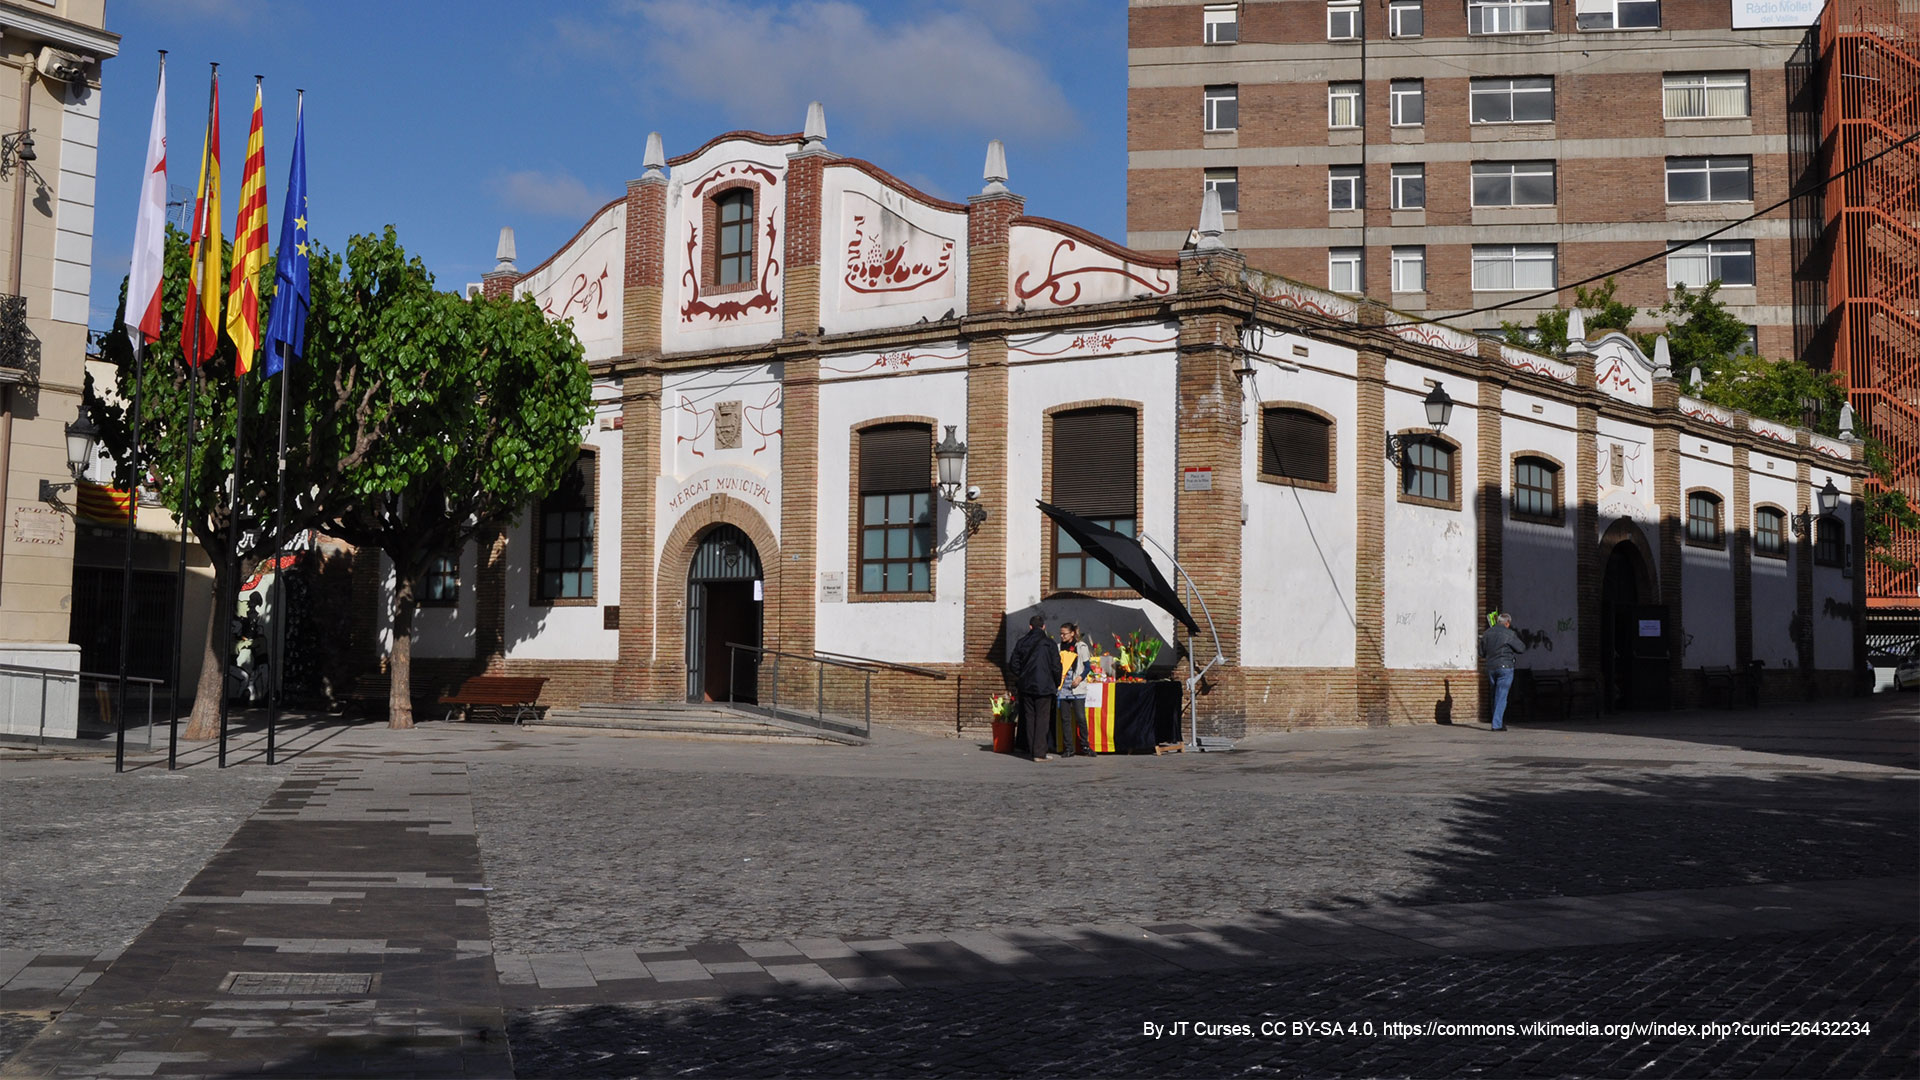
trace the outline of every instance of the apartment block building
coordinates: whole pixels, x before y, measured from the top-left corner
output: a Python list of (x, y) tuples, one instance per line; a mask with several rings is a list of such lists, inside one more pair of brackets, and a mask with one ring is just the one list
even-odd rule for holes
[(1128, 244), (1145, 252), (1181, 249), (1204, 189), (1220, 189), (1231, 243), (1259, 268), (1337, 291), (1376, 297), (1401, 310), (1447, 317), (1559, 288), (1518, 306), (1466, 316), (1453, 325), (1478, 332), (1573, 299), (1572, 282), (1646, 257), (1648, 262), (1618, 274), (1621, 300), (1656, 308), (1677, 284), (1722, 283), (1721, 298), (1753, 329), (1758, 350), (1773, 358), (1795, 354), (1789, 209), (1782, 208), (1685, 250), (1669, 250), (1780, 201), (1789, 191), (1785, 65), (1819, 12), (1820, 0), (1130, 0)]

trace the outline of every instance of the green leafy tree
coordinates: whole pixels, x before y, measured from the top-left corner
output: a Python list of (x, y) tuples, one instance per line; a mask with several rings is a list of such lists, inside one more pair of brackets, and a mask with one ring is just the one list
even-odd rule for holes
[(532, 299), (470, 301), (434, 289), (432, 278), (417, 259), (409, 259), (389, 226), (381, 236), (356, 236), (348, 242), (347, 271), (327, 325), (313, 339), (352, 379), (351, 406), (332, 417), (331, 440), (342, 448), (342, 494), (322, 527), (349, 542), (376, 547), (390, 559), (395, 572), (390, 673), (390, 726), (411, 728), (411, 636), (417, 605), (416, 584), (437, 557), (457, 553), (466, 542), (512, 521), (526, 506), (555, 489), (577, 457), (582, 431), (591, 418), (590, 382), (581, 347), (567, 324), (549, 320)]
[[(239, 407), (233, 344), (221, 333), (216, 354), (199, 367), (186, 365), (179, 335), (188, 268), (187, 237), (169, 227), (165, 246), (161, 337), (147, 347), (141, 373), (141, 477), (121, 476), (123, 486), (138, 478), (178, 520), (187, 501), (187, 453), (191, 439), (192, 499), (184, 526), (207, 555), (214, 574), (214, 601), (196, 695), (185, 738), (206, 739), (217, 734), (217, 711), (225, 667), (219, 657), (223, 616), (235, 611), (237, 588), (248, 565), (306, 527), (333, 497), (338, 463), (334, 447), (316, 437), (320, 421), (341, 403), (326, 362), (292, 364), (287, 470), (290, 515), (277, 530), (273, 518), (280, 381), (249, 374), (244, 471), (234, 485), (235, 425)], [(134, 435), (128, 408), (134, 389), (133, 347), (118, 328), (101, 342), (102, 358), (116, 365), (117, 404), (88, 393), (88, 407), (108, 450), (120, 462), (129, 462)], [(337, 261), (317, 250), (313, 261), (313, 322), (325, 324)], [(266, 324), (272, 266), (270, 261), (261, 283), (260, 325)], [(124, 279), (115, 328), (126, 305)], [(238, 486), (237, 516), (230, 494)]]
[[(1587, 332), (1592, 337), (1609, 330), (1627, 330), (1641, 309), (1615, 299), (1617, 281), (1611, 277), (1591, 289), (1583, 286), (1576, 290), (1575, 305), (1585, 313)], [(1510, 321), (1502, 323), (1503, 332), (1509, 341), (1529, 343), (1556, 356), (1563, 355), (1568, 344), (1569, 311), (1555, 308), (1537, 313), (1531, 325)]]

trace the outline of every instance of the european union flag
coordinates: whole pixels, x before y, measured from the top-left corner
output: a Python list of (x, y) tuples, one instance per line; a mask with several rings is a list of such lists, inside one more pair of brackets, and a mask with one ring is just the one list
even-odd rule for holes
[(298, 110), (285, 207), (283, 213), (276, 269), (276, 282), (265, 338), (266, 347), (265, 374), (271, 376), (281, 371), (286, 353), (303, 356), (307, 320), (310, 307), (309, 252), (303, 110), (303, 100)]

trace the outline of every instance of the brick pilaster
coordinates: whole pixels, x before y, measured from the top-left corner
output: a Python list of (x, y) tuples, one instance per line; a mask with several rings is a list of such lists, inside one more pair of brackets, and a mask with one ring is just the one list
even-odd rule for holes
[[(1816, 615), (1813, 596), (1813, 565), (1816, 523), (1810, 522), (1804, 534), (1795, 540), (1795, 639), (1804, 695), (1810, 699), (1815, 695), (1815, 677), (1814, 627)], [(1814, 504), (1810, 465), (1803, 459), (1796, 463), (1795, 501), (1791, 511), (1797, 514), (1810, 510), (1817, 518), (1818, 508)], [(1799, 442), (1803, 451), (1809, 449), (1808, 439), (1802, 434)]]
[(1478, 537), (1478, 616), (1503, 606), (1505, 494), (1503, 485), (1507, 470), (1503, 439), (1503, 395), (1507, 382), (1497, 369), (1484, 373), (1479, 381), (1477, 444), (1478, 495), (1475, 506)]
[[(1670, 707), (1684, 707), (1692, 702), (1694, 685), (1682, 675), (1686, 662), (1682, 581), (1684, 532), (1684, 499), (1680, 477), (1679, 432), (1672, 426), (1655, 428), (1653, 435), (1653, 468), (1655, 499), (1660, 511), (1659, 548), (1659, 590), (1661, 603), (1667, 607), (1666, 631), (1669, 665)], [(1659, 388), (1656, 383), (1656, 407)]]
[(820, 241), (822, 225), (822, 177), (824, 165), (833, 157), (824, 149), (810, 149), (790, 155), (786, 180), (785, 223), (786, 227), (783, 312), (783, 331), (788, 336), (814, 335), (821, 324), (821, 270)]
[(495, 299), (511, 297), (514, 284), (519, 280), (519, 275), (512, 271), (503, 271), (495, 270), (482, 275), (482, 295), (489, 299)]
[(1024, 197), (1011, 193), (978, 195), (968, 199), (968, 313), (1000, 312), (1008, 307), (1008, 240), (1011, 221), (1024, 211)]
[(1358, 369), (1355, 479), (1356, 491), (1355, 646), (1354, 670), (1360, 722), (1373, 726), (1383, 726), (1390, 722), (1389, 694), (1384, 661), (1385, 516), (1387, 472), (1384, 450), (1386, 436), (1385, 407), (1385, 355), (1364, 349), (1357, 356)]
[(620, 606), (617, 689), (621, 700), (641, 699), (654, 691), (654, 674), (662, 659), (655, 654), (656, 628), (655, 583), (656, 579), (655, 552), (656, 488), (660, 472), (661, 377), (656, 373), (630, 375), (622, 382), (622, 493)]
[(628, 183), (623, 300), (623, 352), (630, 354), (660, 351), (662, 342), (662, 293), (665, 251), (665, 212), (668, 181), (661, 176), (634, 180)]
[(475, 660), (481, 663), (487, 673), (497, 674), (504, 671), (505, 620), (507, 607), (506, 573), (507, 541), (504, 529), (481, 532), (476, 538), (477, 568), (475, 623)]
[[(1576, 408), (1576, 440), (1573, 521), (1576, 529), (1575, 542), (1578, 666), (1581, 673), (1596, 680), (1604, 695), (1608, 690), (1601, 679), (1603, 650), (1611, 635), (1611, 627), (1601, 626), (1604, 567), (1599, 562), (1598, 455), (1598, 413), (1592, 392), (1596, 387), (1595, 371), (1589, 357), (1576, 357), (1576, 384), (1584, 393)], [(1610, 708), (1611, 702), (1602, 701), (1601, 708)]]
[[(1243, 484), (1241, 442), (1243, 435), (1242, 385), (1234, 370), (1241, 320), (1232, 312), (1215, 309), (1185, 315), (1180, 319), (1174, 488), (1176, 503), (1175, 553), (1206, 599), (1219, 639), (1221, 660), (1198, 690), (1195, 714), (1204, 733), (1240, 737), (1246, 729), (1245, 675), (1240, 666)], [(1182, 254), (1179, 273), (1182, 294), (1225, 281), (1238, 283), (1246, 260), (1236, 251)], [(1188, 601), (1203, 629), (1189, 639), (1189, 663), (1204, 664), (1212, 658), (1212, 634), (1197, 602)], [(1187, 492), (1181, 480), (1187, 468), (1211, 469), (1211, 490)]]
[[(1749, 461), (1749, 450), (1737, 438), (1732, 449), (1733, 475), (1730, 550), (1733, 579), (1733, 609), (1735, 660), (1736, 668), (1745, 671), (1753, 657), (1752, 520)], [(1743, 419), (1736, 418), (1738, 428), (1745, 428)]]
[[(980, 486), (990, 515), (964, 547), (966, 579), (962, 718), (985, 723), (987, 698), (1005, 689), (1003, 662), (1009, 643), (1002, 638), (1007, 607), (1006, 574), (1009, 531), (1007, 527), (1009, 392), (1006, 339), (998, 334), (972, 339), (968, 344), (967, 375), (967, 484)], [(1000, 245), (1001, 277), (1004, 282), (1004, 244)]]
[(819, 421), (819, 360), (812, 356), (786, 359), (782, 389), (782, 488), (777, 619), (770, 611), (765, 635), (767, 647), (810, 654), (814, 647), (817, 578), (816, 553), (818, 499)]

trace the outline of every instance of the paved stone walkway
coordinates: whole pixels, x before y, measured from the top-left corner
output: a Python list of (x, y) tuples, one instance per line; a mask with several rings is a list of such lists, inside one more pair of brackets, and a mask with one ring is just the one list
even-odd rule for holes
[[(436, 1076), (1157, 1074), (1919, 1076), (1920, 725), (1904, 701), (1520, 731), (1497, 737), (1471, 727), (1303, 733), (1247, 740), (1235, 755), (1034, 765), (978, 752), (970, 743), (886, 733), (861, 750), (718, 745), (437, 724), (407, 733), (315, 723), (289, 732), (282, 765), (264, 769), (243, 736), (230, 769), (103, 776), (100, 760), (8, 762), (0, 776), (7, 844), (0, 998), (0, 1076), (422, 1075)], [(62, 829), (99, 796), (147, 809), (173, 865), (159, 876), (61, 873)], [(1607, 1024), (1730, 1024), (1705, 1034)], [(56, 918), (63, 909), (120, 912), (115, 922)], [(1738, 1025), (1812, 1022), (1804, 1032)]]

